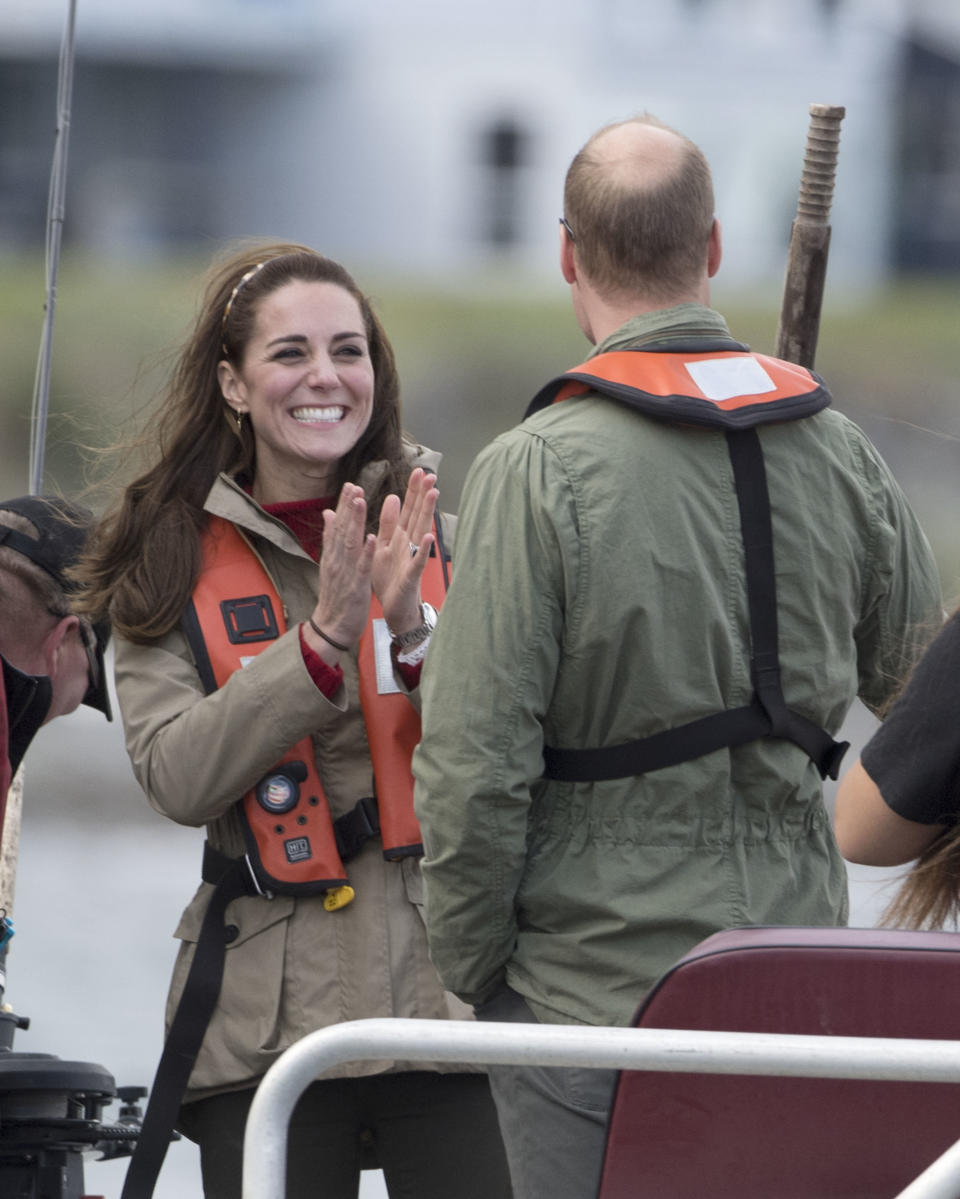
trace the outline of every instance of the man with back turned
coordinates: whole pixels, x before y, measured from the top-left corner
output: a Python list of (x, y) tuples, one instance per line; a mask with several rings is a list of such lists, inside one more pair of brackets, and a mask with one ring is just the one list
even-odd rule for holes
[[(938, 577), (928, 544), (896, 482), (862, 431), (832, 409), (822, 381), (801, 368), (748, 352), (709, 304), (709, 282), (721, 264), (721, 239), (707, 162), (692, 141), (644, 116), (602, 129), (575, 157), (566, 179), (559, 259), (579, 325), (595, 349), (583, 365), (543, 388), (522, 422), (479, 454), (464, 489), (452, 584), (424, 670), (424, 737), (415, 759), (431, 953), (444, 982), (489, 1020), (625, 1026), (657, 977), (699, 941), (718, 930), (742, 924), (842, 925), (847, 917), (846, 877), (823, 802), (822, 777), (836, 774), (843, 747), (832, 741), (856, 695), (877, 712), (941, 614)], [(599, 1183), (613, 1075), (605, 1071), (496, 1066), (490, 1070), (518, 1199), (591, 1199)]]

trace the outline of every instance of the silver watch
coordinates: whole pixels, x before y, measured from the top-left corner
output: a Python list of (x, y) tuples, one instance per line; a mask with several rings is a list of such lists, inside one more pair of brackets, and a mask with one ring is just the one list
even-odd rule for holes
[(394, 633), (391, 629), (391, 639), (394, 646), (401, 652), (419, 644), (429, 638), (436, 625), (437, 617), (437, 612), (428, 602), (421, 602), (422, 623), (409, 631), (400, 634)]

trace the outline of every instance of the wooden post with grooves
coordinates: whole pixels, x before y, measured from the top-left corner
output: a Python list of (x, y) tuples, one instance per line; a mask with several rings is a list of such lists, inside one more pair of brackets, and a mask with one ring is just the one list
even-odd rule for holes
[(833, 196), (841, 122), (845, 114), (845, 107), (812, 104), (796, 216), (792, 226), (780, 319), (777, 332), (776, 356), (812, 369), (815, 358), (831, 231), (829, 217)]

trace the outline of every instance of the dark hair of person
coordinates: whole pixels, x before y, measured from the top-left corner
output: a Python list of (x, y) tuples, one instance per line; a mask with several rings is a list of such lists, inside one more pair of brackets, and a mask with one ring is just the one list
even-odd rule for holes
[(371, 461), (387, 462), (375, 494), (367, 494), (369, 528), (375, 526), (383, 497), (404, 487), (410, 471), (403, 459), (398, 377), (392, 348), (368, 300), (343, 266), (301, 245), (280, 243), (251, 245), (214, 264), (206, 283), (197, 320), (177, 359), (158, 408), (139, 442), (153, 463), (124, 490), (119, 503), (96, 528), (74, 575), (84, 586), (83, 609), (97, 616), (108, 612), (117, 634), (142, 644), (160, 638), (178, 624), (195, 585), (201, 562), (201, 537), (207, 521), (202, 506), (219, 472), (253, 478), (256, 469), (254, 437), (248, 420), (240, 431), (218, 385), (218, 363), (224, 359), (239, 366), (251, 337), (259, 305), (263, 298), (294, 280), (338, 285), (356, 299), (363, 317), (375, 380), (371, 420), (358, 443), (338, 464), (336, 493)]
[[(567, 172), (564, 195), (564, 215), (574, 233), (578, 264), (589, 281), (602, 294), (645, 294), (664, 302), (683, 295), (700, 277), (714, 216), (714, 197), (710, 169), (704, 155), (692, 141), (647, 114), (600, 129), (575, 156)], [(666, 173), (659, 169), (651, 182), (642, 180), (642, 164), (613, 164), (596, 143), (609, 131), (630, 124), (650, 125), (673, 134), (681, 142), (678, 164)]]

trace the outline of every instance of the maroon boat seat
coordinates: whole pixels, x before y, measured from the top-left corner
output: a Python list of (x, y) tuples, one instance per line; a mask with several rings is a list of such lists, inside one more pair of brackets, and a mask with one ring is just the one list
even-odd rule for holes
[[(884, 1199), (897, 1194), (960, 1137), (960, 1086), (940, 1083), (889, 1082), (623, 1071), (617, 1083), (598, 1199)], [(728, 931), (711, 936), (678, 962), (653, 988), (635, 1016), (634, 1026), (653, 1028), (960, 1040), (960, 933), (763, 927)]]

